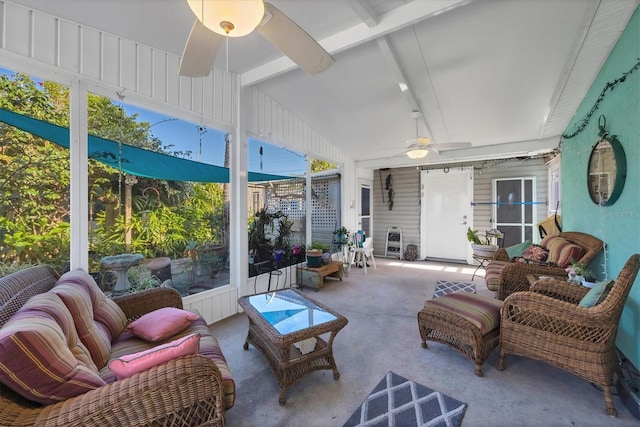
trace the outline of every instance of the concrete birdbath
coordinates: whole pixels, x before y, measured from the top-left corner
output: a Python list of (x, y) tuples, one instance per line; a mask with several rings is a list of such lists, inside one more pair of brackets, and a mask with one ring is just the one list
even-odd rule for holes
[(131, 284), (128, 279), (127, 272), (130, 267), (138, 264), (144, 257), (142, 254), (124, 254), (103, 257), (100, 262), (103, 267), (117, 273), (117, 280), (114, 291), (119, 291), (131, 288)]

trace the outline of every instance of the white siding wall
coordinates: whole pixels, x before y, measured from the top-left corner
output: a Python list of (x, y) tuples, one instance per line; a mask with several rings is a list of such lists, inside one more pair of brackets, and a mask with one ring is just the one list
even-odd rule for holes
[[(386, 232), (389, 227), (394, 226), (401, 227), (403, 234), (403, 252), (407, 244), (415, 244), (420, 248), (420, 201), (419, 190), (420, 170), (414, 167), (374, 171), (373, 198), (373, 216), (375, 223), (373, 235), (375, 252), (376, 256), (384, 256), (384, 247), (386, 240)], [(474, 202), (492, 202), (492, 180), (498, 178), (529, 177), (535, 177), (536, 183), (536, 197), (535, 201), (544, 203), (536, 205), (537, 218), (536, 223), (547, 217), (547, 204), (548, 180), (547, 167), (544, 159), (520, 160), (516, 159), (491, 162), (481, 162), (468, 165), (474, 167)], [(473, 229), (483, 230), (493, 228), (492, 205), (488, 204), (480, 204), (473, 207)], [(384, 189), (386, 178), (390, 173), (393, 179), (394, 199), (393, 211), (388, 209), (388, 191)], [(535, 228), (533, 237), (539, 240), (539, 234)], [(433, 166), (433, 169), (439, 169), (445, 166)]]

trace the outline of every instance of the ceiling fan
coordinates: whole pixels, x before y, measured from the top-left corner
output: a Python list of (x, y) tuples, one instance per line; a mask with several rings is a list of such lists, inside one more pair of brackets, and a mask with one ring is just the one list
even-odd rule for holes
[(420, 116), (419, 112), (414, 110), (410, 116), (415, 119), (416, 133), (416, 137), (407, 140), (407, 148), (405, 154), (412, 159), (420, 159), (425, 157), (430, 152), (438, 153), (441, 151), (467, 148), (471, 147), (471, 142), (443, 143), (436, 143), (429, 137), (420, 136), (418, 130), (418, 120)]
[(309, 74), (314, 75), (328, 68), (334, 61), (333, 57), (315, 40), (287, 16), (271, 4), (260, 0), (186, 0), (196, 18), (182, 55), (179, 74), (190, 77), (200, 77), (209, 75), (213, 66), (221, 43), (225, 37), (239, 37), (249, 34), (255, 29), (268, 41)]

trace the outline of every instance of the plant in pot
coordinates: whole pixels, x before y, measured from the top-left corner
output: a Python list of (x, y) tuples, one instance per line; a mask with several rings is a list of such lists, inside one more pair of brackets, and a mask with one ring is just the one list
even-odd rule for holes
[(333, 240), (335, 243), (342, 244), (346, 244), (348, 239), (349, 234), (349, 230), (345, 227), (343, 226), (333, 231)]
[(325, 243), (321, 242), (313, 242), (308, 248), (306, 252), (307, 264), (308, 267), (320, 267), (323, 262), (323, 253), (329, 250), (329, 246)]
[(570, 266), (565, 269), (568, 274), (570, 282), (581, 284), (586, 287), (590, 288), (594, 286), (597, 279), (591, 270), (590, 271), (585, 263), (582, 263), (572, 260)]
[(478, 235), (478, 230), (473, 230), (468, 226), (467, 235), (467, 239), (471, 244), (474, 256), (477, 256), (487, 258), (491, 258), (495, 253), (499, 247), (496, 245), (491, 244), (488, 237)]

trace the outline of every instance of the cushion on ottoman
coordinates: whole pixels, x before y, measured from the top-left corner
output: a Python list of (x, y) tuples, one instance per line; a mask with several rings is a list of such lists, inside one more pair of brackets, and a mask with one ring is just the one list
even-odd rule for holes
[(424, 306), (431, 305), (444, 309), (470, 322), (478, 328), (483, 336), (484, 335), (500, 326), (500, 312), (503, 302), (492, 298), (477, 295), (464, 292), (459, 292), (446, 295), (426, 302)]

